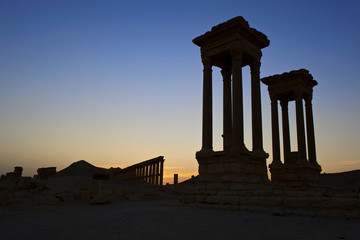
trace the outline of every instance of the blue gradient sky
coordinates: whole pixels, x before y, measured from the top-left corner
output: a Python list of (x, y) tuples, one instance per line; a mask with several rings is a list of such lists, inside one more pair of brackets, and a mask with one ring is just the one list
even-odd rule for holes
[[(325, 172), (336, 172), (360, 168), (360, 107), (359, 59), (360, 51), (360, 5), (358, 1), (225, 1), (66, 1), (1, 1), (0, 2), (0, 173), (11, 171), (15, 165), (24, 166), (24, 175), (33, 175), (38, 167), (56, 166), (59, 170), (82, 158), (97, 166), (110, 167), (125, 167), (161, 155), (165, 156), (166, 176), (177, 173), (182, 177), (189, 177), (197, 172), (197, 162), (194, 155), (201, 147), (202, 68), (199, 48), (192, 43), (192, 39), (208, 31), (211, 27), (236, 16), (243, 16), (251, 26), (267, 35), (271, 45), (263, 51), (261, 77), (267, 76), (301, 68), (307, 68), (319, 83), (315, 88), (313, 101), (318, 161)], [(215, 68), (213, 73), (214, 85), (214, 149), (221, 149), (222, 107), (221, 97), (222, 85), (219, 70)], [(262, 100), (265, 150), (271, 154), (270, 104), (267, 89), (262, 85)], [(250, 120), (249, 70), (247, 66), (244, 70), (244, 88), (246, 143), (251, 149)], [(290, 117), (294, 136), (294, 117)]]

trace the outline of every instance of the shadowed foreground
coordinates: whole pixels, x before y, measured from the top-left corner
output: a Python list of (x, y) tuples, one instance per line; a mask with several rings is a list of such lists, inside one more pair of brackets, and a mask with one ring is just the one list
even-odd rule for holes
[(279, 239), (358, 239), (360, 232), (360, 221), (332, 218), (316, 218), (296, 216), (274, 216), (270, 213), (239, 211), (232, 211), (210, 208), (198, 208), (174, 205), (172, 201), (152, 201), (148, 202), (136, 201), (109, 204), (105, 205), (81, 205), (41, 206), (30, 209), (21, 209), (9, 208), (1, 210), (0, 223), (1, 239), (8, 239), (133, 239)]

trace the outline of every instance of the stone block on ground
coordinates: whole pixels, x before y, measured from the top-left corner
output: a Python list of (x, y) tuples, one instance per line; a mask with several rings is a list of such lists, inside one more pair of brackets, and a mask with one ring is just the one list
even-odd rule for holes
[(91, 204), (104, 204), (112, 202), (113, 199), (111, 195), (107, 194), (100, 193), (94, 197), (91, 201)]

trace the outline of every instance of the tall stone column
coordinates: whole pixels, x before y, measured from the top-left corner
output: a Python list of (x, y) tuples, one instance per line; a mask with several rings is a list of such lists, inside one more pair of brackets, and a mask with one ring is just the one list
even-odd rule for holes
[(203, 58), (203, 64), (204, 68), (203, 73), (203, 117), (202, 146), (202, 150), (200, 151), (205, 151), (205, 152), (214, 150), (213, 149), (212, 132), (212, 65), (209, 58)]
[(141, 166), (141, 169), (142, 181), (145, 182), (145, 167), (143, 166)]
[(142, 180), (145, 184), (146, 181), (145, 172), (145, 166), (141, 166), (142, 170)]
[(233, 82), (233, 120), (232, 143), (232, 150), (237, 151), (247, 151), (244, 142), (244, 132), (243, 109), (243, 100), (242, 77), (242, 53), (239, 51), (232, 51), (232, 60)]
[(231, 80), (231, 68), (224, 68), (220, 71), (223, 77), (223, 146), (225, 152), (231, 148), (232, 128), (232, 107)]
[(296, 112), (297, 135), (298, 145), (298, 159), (303, 162), (307, 161), (306, 160), (306, 141), (305, 136), (304, 119), (303, 108), (302, 93), (300, 92), (295, 92)]
[(272, 133), (272, 140), (273, 156), (273, 160), (272, 164), (281, 164), (280, 155), (280, 148), (279, 129), (278, 110), (278, 105), (276, 97), (274, 96), (275, 97), (271, 97), (271, 105)]
[(149, 183), (150, 182), (149, 173), (149, 165), (146, 165), (145, 170), (145, 177), (146, 181), (144, 182)]
[(261, 102), (260, 78), (260, 68), (261, 62), (257, 59), (250, 65), (251, 73), (251, 95), (252, 117), (252, 135), (253, 151), (258, 151), (256, 152), (264, 153), (263, 146), (262, 125)]
[(156, 163), (155, 179), (155, 184), (158, 185), (159, 185), (159, 162)]
[(153, 165), (149, 164), (149, 183), (152, 184), (152, 170), (153, 172), (152, 166)]
[(284, 157), (284, 163), (288, 163), (288, 162), (290, 155), (291, 149), (289, 124), (288, 107), (288, 102), (287, 100), (283, 100), (279, 103), (281, 104), (282, 112), (282, 121), (283, 135), (283, 139)]
[(163, 184), (163, 173), (164, 165), (163, 167), (164, 163), (164, 161), (163, 159), (160, 163), (160, 186), (164, 185)]
[(317, 163), (316, 156), (315, 137), (314, 129), (313, 116), (312, 105), (312, 101), (311, 96), (309, 96), (305, 98), (305, 102), (306, 120), (306, 124), (308, 143), (308, 152), (309, 162), (313, 163)]
[(154, 186), (155, 182), (155, 172), (156, 168), (155, 170), (155, 165), (153, 162), (151, 166), (152, 166), (152, 180), (151, 182)]

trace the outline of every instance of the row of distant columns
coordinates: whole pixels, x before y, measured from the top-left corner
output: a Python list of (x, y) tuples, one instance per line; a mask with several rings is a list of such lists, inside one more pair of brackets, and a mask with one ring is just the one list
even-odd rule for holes
[[(223, 77), (223, 132), (224, 150), (236, 150), (247, 151), (244, 142), (244, 128), (243, 105), (242, 69), (243, 65), (242, 56), (243, 55), (241, 51), (231, 51), (232, 67), (224, 67), (221, 72)], [(261, 105), (260, 84), (260, 59), (256, 59), (250, 64), (251, 74), (251, 93), (252, 115), (252, 129), (253, 151), (263, 152), (262, 125)], [(204, 57), (202, 58), (204, 68), (203, 73), (203, 120), (202, 151), (213, 151), (213, 141), (212, 136), (213, 132), (212, 111), (212, 64), (209, 58)]]
[(148, 163), (143, 165), (137, 166), (135, 170), (135, 178), (142, 181), (142, 182), (149, 183), (155, 185), (163, 185), (163, 166), (164, 160), (162, 160), (152, 163)]
[[(298, 159), (303, 162), (307, 161), (306, 154), (306, 141), (304, 121), (303, 104), (303, 96), (301, 92), (296, 92), (295, 95), (296, 119), (297, 140), (298, 148)], [(309, 152), (308, 157), (310, 163), (316, 163), (315, 137), (314, 130), (313, 118), (312, 103), (312, 99), (310, 95), (304, 98), (305, 102), (306, 120), (308, 151)], [(278, 118), (278, 100), (275, 96), (271, 96), (271, 105), (272, 127), (273, 156), (273, 163), (277, 164), (281, 164), (280, 155), (279, 121)], [(284, 160), (285, 165), (290, 157), (291, 152), (290, 141), (289, 123), (288, 110), (288, 100), (280, 100), (280, 103), (282, 111), (283, 138)]]

